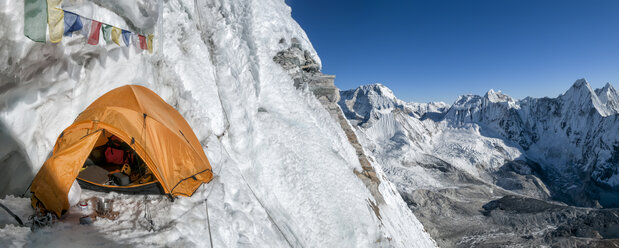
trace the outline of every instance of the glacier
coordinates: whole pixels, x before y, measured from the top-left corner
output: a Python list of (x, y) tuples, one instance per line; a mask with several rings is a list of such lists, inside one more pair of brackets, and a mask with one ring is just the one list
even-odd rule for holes
[[(70, 216), (56, 225), (32, 233), (29, 228), (18, 226), (4, 214), (0, 214), (0, 247), (124, 246), (133, 247), (169, 246), (200, 247), (213, 247), (435, 247), (436, 243), (409, 209), (403, 199), (384, 175), (379, 177), (381, 187), (372, 192), (354, 172), (363, 170), (356, 153), (341, 126), (325, 109), (309, 90), (296, 88), (291, 77), (272, 57), (297, 42), (320, 67), (320, 60), (304, 31), (291, 17), (291, 10), (283, 0), (180, 0), (154, 1), (68, 0), (62, 5), (75, 13), (135, 31), (153, 33), (155, 38), (153, 55), (132, 47), (121, 47), (103, 42), (96, 46), (87, 45), (85, 36), (63, 37), (62, 43), (34, 43), (23, 35), (23, 1), (0, 2), (0, 143), (1, 181), (6, 183), (9, 177), (14, 188), (2, 187), (3, 202), (24, 220), (33, 213), (26, 193), (28, 184), (48, 156), (58, 135), (93, 100), (112, 89), (127, 84), (138, 84), (150, 88), (181, 113), (194, 130), (213, 166), (216, 177), (192, 196), (171, 202), (162, 196), (131, 196), (114, 193), (105, 194), (83, 190), (83, 197), (100, 196), (112, 198), (121, 214), (116, 221), (100, 220), (89, 226), (80, 226)], [(372, 168), (381, 176), (382, 169), (379, 163), (371, 163)]]

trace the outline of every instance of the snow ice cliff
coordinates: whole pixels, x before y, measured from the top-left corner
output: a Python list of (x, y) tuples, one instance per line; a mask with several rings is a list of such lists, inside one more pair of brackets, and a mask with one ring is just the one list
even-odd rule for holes
[[(362, 163), (358, 151), (343, 128), (348, 124), (332, 117), (308, 86), (300, 87), (285, 68), (273, 58), (295, 45), (312, 64), (310, 70), (316, 73), (320, 68), (320, 60), (303, 30), (291, 17), (291, 10), (283, 0), (175, 0), (157, 1), (65, 0), (63, 6), (78, 14), (121, 27), (155, 34), (153, 54), (112, 44), (88, 45), (83, 35), (65, 36), (60, 44), (31, 42), (23, 34), (23, 1), (5, 1), (0, 4), (0, 159), (2, 201), (25, 220), (32, 212), (28, 198), (19, 197), (48, 156), (58, 135), (93, 100), (112, 89), (127, 84), (138, 84), (150, 88), (178, 110), (193, 128), (213, 166), (216, 178), (191, 197), (170, 202), (164, 197), (139, 197), (111, 193), (121, 214), (116, 222), (100, 220), (87, 228), (66, 222), (33, 234), (27, 227), (18, 227), (5, 214), (0, 214), (0, 246), (114, 246), (147, 247), (157, 246), (206, 247), (210, 245), (204, 201), (207, 196), (213, 245), (220, 247), (435, 247), (434, 242), (383, 173), (379, 163)], [(146, 212), (151, 214), (154, 227), (147, 231), (141, 224)]]

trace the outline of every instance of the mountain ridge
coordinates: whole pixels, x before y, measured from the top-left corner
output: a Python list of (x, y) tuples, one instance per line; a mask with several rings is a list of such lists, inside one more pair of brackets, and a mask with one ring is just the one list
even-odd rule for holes
[[(413, 110), (410, 106), (417, 103), (408, 103), (398, 99), (389, 88), (381, 84), (364, 85), (352, 90), (342, 91), (343, 100), (339, 102), (349, 120), (358, 120), (363, 117), (362, 125), (372, 116), (371, 110), (384, 111), (399, 108), (413, 117), (423, 120), (426, 114), (434, 114), (437, 121), (445, 121), (452, 125), (464, 125), (468, 123), (480, 124), (497, 132), (503, 137), (518, 144), (527, 153), (526, 157), (542, 164), (574, 164), (583, 172), (589, 172), (596, 184), (615, 189), (619, 187), (619, 177), (618, 166), (613, 164), (616, 154), (613, 147), (619, 145), (613, 127), (617, 127), (617, 112), (610, 111), (619, 103), (616, 91), (610, 83), (599, 89), (593, 89), (585, 79), (579, 79), (564, 93), (555, 98), (537, 98), (527, 97), (521, 100), (516, 100), (500, 91), (490, 90), (483, 96), (475, 95), (462, 95), (448, 108), (438, 108), (433, 111), (421, 112)], [(553, 142), (560, 145), (571, 144), (566, 151), (556, 154), (555, 150), (563, 148), (547, 143)], [(358, 96), (364, 91), (363, 98), (370, 100), (360, 102), (358, 98), (350, 98), (351, 94)], [(583, 147), (592, 147), (605, 148), (601, 151), (589, 152)], [(607, 132), (600, 131), (593, 127), (604, 127)], [(607, 96), (602, 102), (597, 95)], [(570, 168), (558, 168), (563, 171)], [(363, 107), (368, 104), (373, 107)]]
[[(411, 209), (441, 247), (466, 247), (487, 244), (495, 246), (520, 244), (570, 246), (591, 246), (593, 241), (603, 244), (608, 239), (618, 238), (607, 227), (616, 225), (613, 220), (589, 216), (602, 216), (618, 214), (611, 209), (619, 204), (618, 192), (619, 164), (619, 115), (605, 112), (614, 102), (612, 85), (594, 91), (585, 80), (577, 80), (564, 94), (555, 98), (525, 98), (517, 101), (501, 91), (490, 90), (484, 95), (460, 95), (453, 104), (431, 109), (429, 104), (405, 102), (382, 92), (393, 92), (383, 85), (367, 85), (341, 92), (340, 107), (355, 129), (360, 142), (371, 158), (381, 164), (389, 180), (393, 182)], [(608, 94), (609, 101), (599, 101), (598, 95)], [(410, 106), (426, 106), (426, 112)]]

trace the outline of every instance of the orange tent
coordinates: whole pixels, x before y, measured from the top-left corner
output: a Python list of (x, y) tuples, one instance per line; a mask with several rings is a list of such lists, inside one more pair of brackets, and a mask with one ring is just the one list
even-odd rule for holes
[[(162, 192), (171, 196), (190, 196), (203, 183), (208, 183), (213, 177), (212, 169), (200, 143), (189, 125), (177, 111), (152, 91), (142, 86), (128, 85), (114, 89), (96, 100), (78, 116), (74, 123), (61, 133), (54, 146), (52, 155), (43, 165), (31, 185), (33, 207), (42, 207), (60, 216), (69, 208), (68, 193), (71, 186), (94, 147), (104, 144), (109, 136), (115, 135), (131, 147), (144, 162), (156, 179)], [(121, 186), (109, 186), (121, 188)]]

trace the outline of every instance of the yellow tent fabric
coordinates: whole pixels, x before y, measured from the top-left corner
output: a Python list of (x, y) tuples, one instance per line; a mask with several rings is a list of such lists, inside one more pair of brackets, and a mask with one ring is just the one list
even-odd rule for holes
[(62, 1), (63, 0), (47, 0), (48, 21), (49, 33), (49, 38), (52, 43), (56, 43), (61, 42), (64, 31), (64, 11), (61, 9), (59, 7)]
[(203, 183), (208, 183), (213, 177), (212, 169), (200, 143), (189, 125), (178, 112), (155, 93), (143, 86), (127, 85), (115, 89), (105, 94), (96, 100), (76, 118), (73, 124), (63, 131), (57, 140), (51, 157), (46, 161), (36, 176), (31, 186), (33, 207), (41, 206), (61, 216), (69, 207), (67, 195), (83, 164), (101, 136), (106, 132), (113, 134), (131, 146), (144, 161), (161, 185), (165, 193), (174, 196), (190, 196)]
[(121, 46), (120, 42), (120, 38), (121, 36), (122, 30), (116, 27), (113, 27), (111, 33), (112, 39), (117, 45)]

